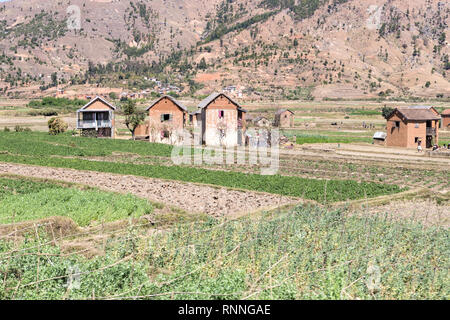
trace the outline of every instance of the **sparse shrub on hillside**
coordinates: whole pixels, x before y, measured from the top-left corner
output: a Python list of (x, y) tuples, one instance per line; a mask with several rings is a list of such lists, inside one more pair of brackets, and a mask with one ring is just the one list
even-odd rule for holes
[(5, 125), (4, 130), (4, 132), (10, 132), (11, 130), (7, 127)]
[(48, 121), (49, 133), (49, 134), (54, 135), (55, 135), (66, 132), (66, 131), (68, 128), (68, 124), (61, 119), (62, 118), (53, 117)]
[(109, 94), (109, 98), (113, 100), (116, 100), (118, 98), (116, 93), (114, 92), (110, 92)]

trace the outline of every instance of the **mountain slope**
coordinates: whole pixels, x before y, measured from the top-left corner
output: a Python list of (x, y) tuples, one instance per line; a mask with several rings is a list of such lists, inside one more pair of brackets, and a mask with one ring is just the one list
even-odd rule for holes
[[(212, 1), (178, 0), (78, 0), (43, 3), (37, 0), (13, 0), (0, 5), (0, 80), (0, 87), (22, 87), (38, 83), (43, 90), (62, 81), (65, 85), (90, 83), (105, 86), (143, 89), (154, 85), (145, 81), (144, 77), (154, 77), (181, 86), (186, 92), (202, 94), (231, 85), (241, 87), (245, 96), (254, 97), (299, 99), (326, 98), (366, 98), (382, 96), (408, 97), (419, 96), (436, 98), (450, 96), (448, 30), (450, 7), (449, 3), (432, 0), (217, 0)], [(67, 10), (71, 4), (80, 7), (81, 30), (67, 30)]]

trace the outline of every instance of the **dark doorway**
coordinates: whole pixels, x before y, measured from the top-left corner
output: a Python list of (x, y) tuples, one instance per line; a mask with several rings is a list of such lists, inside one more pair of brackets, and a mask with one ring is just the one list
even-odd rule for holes
[(433, 146), (433, 137), (431, 136), (427, 136), (426, 139), (426, 148), (432, 148)]

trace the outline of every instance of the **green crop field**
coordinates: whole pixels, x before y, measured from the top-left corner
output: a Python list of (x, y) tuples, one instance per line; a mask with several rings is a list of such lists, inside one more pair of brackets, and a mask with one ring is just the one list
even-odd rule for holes
[(365, 143), (372, 143), (372, 138), (368, 137), (336, 136), (313, 135), (301, 134), (296, 136), (296, 143), (301, 145), (302, 144), (328, 143)]
[(82, 137), (74, 137), (69, 133), (53, 136), (43, 132), (0, 132), (0, 151), (7, 151), (13, 154), (32, 155), (37, 156), (46, 155), (69, 156), (104, 156), (111, 155), (115, 152), (132, 153), (144, 156), (161, 156), (170, 157), (172, 150), (172, 146), (139, 141), (115, 140), (97, 139)]
[(45, 182), (39, 182), (23, 179), (0, 178), (0, 223), (8, 223), (47, 218), (54, 216), (68, 217), (75, 221), (79, 226), (88, 226), (92, 221), (103, 222), (107, 222), (145, 215), (151, 213), (153, 209), (151, 204), (144, 200), (131, 195), (116, 194), (111, 192), (104, 192), (96, 189), (82, 190), (72, 187), (65, 187), (51, 183)]
[(69, 256), (62, 254), (60, 247), (46, 244), (42, 237), (39, 242), (30, 240), (18, 247), (9, 242), (0, 241), (0, 272), (3, 284), (0, 288), (0, 299), (231, 299), (449, 299), (449, 293), (449, 233), (446, 229), (425, 228), (414, 222), (392, 223), (387, 216), (358, 217), (345, 215), (340, 211), (329, 212), (312, 207), (299, 207), (291, 211), (278, 214), (265, 213), (257, 217), (248, 217), (226, 222), (214, 219), (201, 223), (181, 225), (165, 233), (139, 237), (137, 229), (129, 231), (126, 236), (107, 243), (106, 254), (89, 259), (73, 254)]
[(351, 200), (397, 193), (405, 190), (395, 185), (367, 182), (359, 182), (351, 180), (330, 180), (308, 179), (298, 177), (277, 175), (271, 176), (265, 176), (257, 174), (249, 174), (238, 172), (210, 170), (198, 168), (175, 166), (166, 166), (94, 161), (49, 157), (43, 157), (17, 156), (5, 154), (0, 154), (0, 161), (6, 162), (84, 170), (114, 173), (166, 179), (215, 185), (291, 196), (314, 200), (322, 203)]
[(74, 137), (67, 135), (52, 136), (42, 133), (8, 133), (2, 132), (0, 136), (0, 161), (45, 166), (133, 175), (223, 186), (291, 196), (314, 200), (322, 203), (360, 199), (366, 197), (373, 197), (400, 192), (404, 190), (395, 185), (367, 182), (359, 182), (351, 180), (322, 180), (280, 175), (266, 176), (229, 171), (210, 170), (190, 167), (154, 165), (97, 161), (91, 161), (77, 158), (77, 156), (96, 155), (109, 155), (115, 152), (135, 153), (141, 155), (147, 155), (170, 156), (171, 147), (164, 145), (145, 142), (110, 140)]

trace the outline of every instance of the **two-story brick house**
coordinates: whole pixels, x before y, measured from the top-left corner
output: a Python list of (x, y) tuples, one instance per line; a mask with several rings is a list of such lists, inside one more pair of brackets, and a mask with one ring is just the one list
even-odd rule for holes
[(101, 97), (97, 96), (79, 110), (77, 110), (77, 129), (81, 131), (82, 135), (113, 138), (115, 137), (115, 118), (114, 114), (116, 107), (112, 105)]
[(205, 145), (216, 146), (234, 146), (241, 145), (245, 143), (244, 135), (245, 131), (245, 114), (247, 111), (242, 108), (239, 104), (223, 93), (213, 93), (202, 101), (198, 106), (200, 114), (199, 118), (201, 121), (201, 131), (202, 141)]
[(166, 95), (154, 101), (146, 110), (149, 112), (149, 120), (147, 124), (147, 134), (151, 142), (167, 143), (172, 144), (176, 144), (182, 142), (183, 131), (188, 121), (189, 117), (187, 108), (173, 97)]
[(439, 134), (439, 121), (442, 119), (437, 110), (430, 106), (412, 106), (410, 107), (400, 107), (395, 109), (387, 119), (387, 129), (386, 146), (392, 146), (410, 148), (415, 148), (420, 145), (423, 148), (431, 148), (434, 144), (438, 144)]

